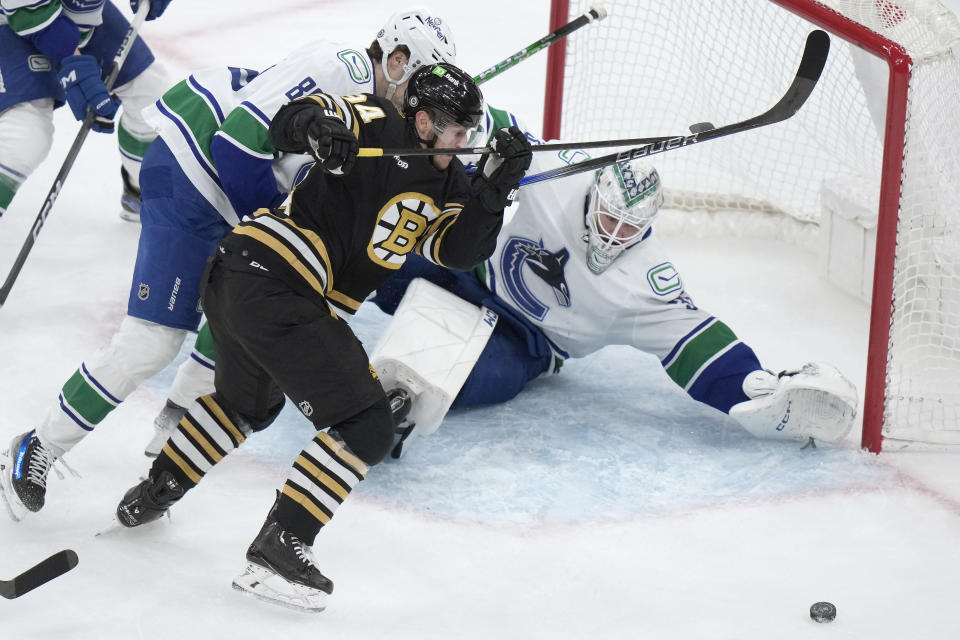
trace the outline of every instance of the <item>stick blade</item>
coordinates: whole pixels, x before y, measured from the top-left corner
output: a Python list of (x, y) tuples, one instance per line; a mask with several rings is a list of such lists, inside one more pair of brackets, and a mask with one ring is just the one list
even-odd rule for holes
[(78, 563), (78, 557), (75, 551), (69, 549), (65, 549), (54, 554), (9, 581), (0, 581), (0, 596), (9, 599), (17, 598), (54, 579), (76, 567)]
[(813, 30), (808, 35), (802, 59), (796, 75), (811, 80), (816, 83), (820, 76), (823, 70), (827, 60), (830, 48), (830, 37), (824, 30)]

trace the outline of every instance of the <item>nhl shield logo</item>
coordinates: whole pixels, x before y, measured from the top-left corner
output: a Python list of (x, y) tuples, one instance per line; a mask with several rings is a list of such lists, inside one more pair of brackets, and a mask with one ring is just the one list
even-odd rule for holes
[(310, 417), (313, 412), (313, 408), (310, 402), (306, 400), (299, 402), (298, 406), (301, 411), (306, 417)]
[(137, 295), (140, 301), (145, 301), (149, 298), (150, 290), (149, 285), (141, 283), (138, 288), (138, 293)]

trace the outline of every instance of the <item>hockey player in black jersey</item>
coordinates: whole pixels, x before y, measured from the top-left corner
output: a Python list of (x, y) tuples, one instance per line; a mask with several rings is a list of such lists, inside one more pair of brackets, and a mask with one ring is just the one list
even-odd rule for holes
[(310, 550), (316, 535), (353, 488), (392, 447), (394, 428), (389, 403), (361, 345), (346, 321), (376, 287), (398, 269), (412, 251), (441, 266), (466, 270), (485, 260), (494, 249), (504, 211), (531, 161), (530, 143), (516, 126), (496, 132), (496, 153), (488, 155), (473, 178), (468, 178), (459, 160), (451, 156), (385, 157), (355, 161), (358, 147), (463, 147), (482, 112), (482, 95), (470, 76), (450, 64), (422, 67), (410, 78), (402, 114), (388, 101), (368, 94), (342, 97), (318, 94), (290, 102), (277, 113), (270, 127), (270, 139), (277, 150), (313, 154), (318, 163), (293, 194), (289, 212), (261, 210), (223, 239), (207, 274), (203, 302), (217, 350), (216, 391), (195, 401), (152, 465), (147, 479), (128, 491), (117, 508), (118, 521), (130, 528), (157, 519), (246, 437), (271, 425), (288, 396), (319, 431), (295, 460), (259, 534), (248, 549), (246, 571), (234, 580), (233, 587), (277, 603), (309, 610), (322, 610), (333, 585), (315, 565)]

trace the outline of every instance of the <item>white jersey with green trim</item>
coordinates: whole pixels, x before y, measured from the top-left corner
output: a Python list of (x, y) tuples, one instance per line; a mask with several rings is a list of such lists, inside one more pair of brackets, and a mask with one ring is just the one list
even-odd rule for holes
[[(496, 251), (485, 264), (486, 285), (499, 299), (543, 331), (557, 353), (564, 357), (582, 357), (611, 344), (631, 345), (664, 361), (691, 332), (705, 330), (716, 321), (710, 314), (697, 308), (685, 290), (680, 275), (653, 234), (621, 254), (607, 270), (596, 275), (587, 267), (586, 199), (595, 174), (590, 172), (521, 187), (515, 212), (501, 230)], [(529, 175), (589, 158), (585, 151), (535, 152)], [(510, 114), (491, 109), (493, 130), (517, 122)]]
[(276, 64), (261, 72), (237, 67), (210, 69), (196, 72), (170, 89), (153, 105), (144, 110), (143, 115), (164, 140), (193, 184), (230, 224), (237, 225), (238, 217), (220, 183), (218, 171), (231, 169), (215, 166), (209, 146), (215, 135), (223, 137), (254, 161), (272, 160), (273, 173), (280, 191), (288, 192), (304, 177), (314, 161), (308, 154), (281, 154), (274, 150), (268, 136), (269, 123), (281, 106), (301, 96), (321, 92), (337, 95), (348, 95), (375, 92), (373, 65), (366, 51), (331, 41), (317, 41), (298, 49)]

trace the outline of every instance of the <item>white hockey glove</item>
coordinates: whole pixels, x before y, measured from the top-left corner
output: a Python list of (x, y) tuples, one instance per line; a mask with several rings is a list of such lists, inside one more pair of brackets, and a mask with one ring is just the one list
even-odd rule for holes
[(797, 371), (783, 372), (778, 376), (768, 371), (755, 371), (747, 376), (743, 384), (744, 391), (752, 399), (733, 406), (729, 413), (749, 432), (757, 437), (806, 441), (811, 438), (831, 442), (842, 440), (850, 431), (857, 415), (858, 396), (855, 386), (831, 365), (810, 362)]

